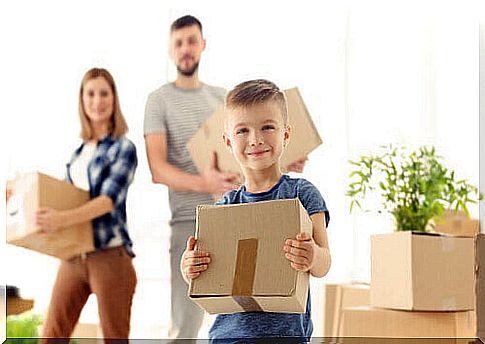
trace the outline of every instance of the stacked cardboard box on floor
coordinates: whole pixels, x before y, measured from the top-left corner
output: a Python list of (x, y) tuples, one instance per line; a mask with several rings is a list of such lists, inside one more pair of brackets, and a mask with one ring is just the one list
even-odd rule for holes
[(458, 312), (427, 312), (407, 311), (366, 307), (355, 307), (343, 309), (340, 332), (345, 336), (397, 338), (413, 337), (442, 338), (451, 338), (460, 337), (471, 338), (475, 337), (476, 329), (476, 319), (474, 311)]
[(91, 222), (84, 223), (60, 229), (54, 232), (40, 233), (39, 228), (35, 222), (35, 212), (41, 207), (47, 207), (59, 210), (65, 210), (80, 206), (88, 201), (90, 197), (88, 192), (80, 189), (67, 182), (59, 180), (41, 173), (36, 172), (22, 175), (11, 184), (13, 192), (7, 203), (7, 243), (15, 245), (63, 259), (68, 259), (76, 255), (94, 250), (93, 232)]
[[(221, 106), (205, 121), (197, 132), (188, 142), (187, 147), (196, 166), (199, 172), (203, 172), (209, 163), (212, 152), (216, 152), (218, 157), (218, 165), (221, 171), (240, 173), (240, 168), (233, 156), (226, 147), (223, 142), (224, 122), (224, 108)], [(283, 170), (288, 165), (306, 156), (321, 144), (322, 140), (311, 118), (297, 87), (284, 91), (287, 98), (288, 106), (289, 123), (292, 128), (289, 142), (283, 153), (280, 164)]]
[(196, 224), (197, 250), (209, 252), (212, 259), (208, 269), (196, 279), (192, 280), (189, 287), (189, 297), (207, 312), (222, 314), (260, 310), (272, 312), (305, 313), (308, 293), (309, 273), (299, 272), (290, 267), (290, 262), (285, 258), (283, 247), (286, 239), (295, 237), (300, 232), (312, 233), (312, 224), (310, 218), (298, 199), (286, 199), (243, 204), (212, 206), (208, 205), (198, 206)]
[(356, 283), (348, 283), (344, 284), (325, 284), (325, 302), (324, 323), (324, 337), (330, 337), (334, 338), (339, 336), (340, 326), (342, 319), (342, 311), (347, 308), (359, 306), (367, 306), (370, 304), (369, 285)]
[(398, 232), (389, 234), (373, 235), (371, 239), (371, 306), (376, 307), (394, 309), (424, 311), (459, 311), (472, 310), (474, 306), (475, 260), (474, 253), (474, 239), (467, 237), (455, 237), (415, 232)]
[(385, 235), (376, 235), (371, 238), (372, 270), (371, 269), (370, 307), (352, 307), (343, 309), (339, 335), (343, 337), (384, 337), (389, 338), (412, 337), (424, 337), (433, 338), (454, 337), (473, 338), (478, 335), (483, 337), (484, 321), (484, 293), (485, 275), (480, 268), (484, 263), (485, 235), (479, 235), (474, 238), (433, 235), (422, 233), (393, 233)]

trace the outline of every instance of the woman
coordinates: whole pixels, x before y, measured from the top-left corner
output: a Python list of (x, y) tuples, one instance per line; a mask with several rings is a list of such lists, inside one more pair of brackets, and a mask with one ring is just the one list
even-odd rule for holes
[(101, 325), (104, 338), (127, 339), (129, 335), (131, 307), (137, 281), (136, 275), (132, 262), (132, 242), (128, 234), (126, 220), (126, 198), (128, 187), (132, 181), (137, 164), (136, 150), (134, 144), (124, 136), (128, 129), (121, 112), (116, 88), (111, 74), (106, 69), (94, 68), (86, 73), (82, 81), (79, 96), (79, 109), (82, 144), (74, 153), (67, 167), (67, 180), (79, 187), (90, 191), (91, 200), (82, 206), (68, 210), (57, 210), (49, 208), (40, 208), (35, 217), (41, 231), (53, 231), (65, 226), (92, 220), (94, 240), (96, 251), (82, 255), (61, 263), (53, 290), (47, 317), (44, 323), (42, 337), (69, 338), (78, 320), (82, 309), (91, 293), (96, 294)]

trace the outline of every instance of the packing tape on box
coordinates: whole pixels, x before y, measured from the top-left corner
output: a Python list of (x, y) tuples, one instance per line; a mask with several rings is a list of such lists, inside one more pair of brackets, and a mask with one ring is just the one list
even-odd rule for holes
[(440, 237), (441, 243), (441, 248), (442, 252), (450, 252), (455, 250), (455, 240), (457, 240), (456, 238), (450, 237)]
[(250, 239), (243, 239), (238, 241), (237, 255), (236, 260), (236, 265), (233, 282), (232, 293), (233, 298), (242, 308), (245, 312), (254, 311), (262, 311), (262, 309), (255, 299), (252, 297), (254, 280), (256, 268), (258, 241), (255, 237)]

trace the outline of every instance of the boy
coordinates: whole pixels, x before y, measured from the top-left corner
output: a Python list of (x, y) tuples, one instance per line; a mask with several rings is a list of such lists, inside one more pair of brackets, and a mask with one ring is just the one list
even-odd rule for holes
[[(291, 128), (288, 124), (287, 106), (284, 94), (275, 84), (266, 80), (253, 80), (238, 85), (226, 95), (226, 109), (224, 141), (240, 165), (245, 178), (245, 184), (238, 189), (227, 192), (216, 204), (228, 204), (245, 203), (298, 197), (310, 216), (313, 224), (313, 237), (306, 233), (300, 233), (295, 238), (282, 243), (282, 252), (295, 270), (308, 272), (315, 277), (324, 277), (330, 268), (331, 260), (327, 241), (326, 228), (330, 217), (324, 201), (318, 190), (309, 182), (303, 179), (294, 179), (281, 173), (279, 163), (282, 152), (289, 140)], [(310, 339), (313, 328), (310, 316), (311, 304), (309, 295), (306, 312), (302, 314), (260, 312), (248, 312), (218, 315), (209, 333), (210, 338), (214, 340), (234, 340), (252, 338), (292, 338), (298, 341), (306, 341)], [(181, 260), (182, 273), (187, 282), (191, 279), (195, 279), (209, 267), (210, 259), (209, 252), (194, 251), (196, 240), (192, 235), (188, 240), (186, 249)]]
[[(225, 89), (209, 85), (201, 81), (198, 76), (199, 64), (204, 53), (206, 45), (201, 22), (190, 14), (176, 19), (170, 27), (170, 55), (177, 69), (177, 78), (172, 82), (168, 82), (151, 93), (148, 97), (145, 111), (144, 132), (146, 151), (153, 182), (167, 186), (169, 190), (169, 203), (171, 211), (170, 228), (170, 249), (171, 317), (169, 327), (169, 338), (196, 338), (203, 319), (203, 311), (187, 297), (187, 287), (179, 270), (179, 264), (187, 237), (192, 233), (195, 225), (195, 209), (197, 204), (213, 204), (212, 194), (220, 194), (239, 186), (234, 183), (236, 174), (219, 172), (215, 155), (213, 155), (207, 170), (200, 174), (196, 173), (197, 169), (185, 145), (204, 122), (224, 100)], [(302, 172), (305, 164), (305, 158), (290, 164), (287, 169), (296, 172)]]

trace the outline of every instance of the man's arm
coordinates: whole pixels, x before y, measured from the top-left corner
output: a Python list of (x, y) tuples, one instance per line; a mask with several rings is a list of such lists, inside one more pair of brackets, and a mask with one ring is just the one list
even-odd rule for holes
[(296, 161), (295, 161), (287, 166), (286, 167), (286, 171), (288, 172), (292, 172), (303, 173), (303, 171), (305, 167), (306, 162), (308, 159), (308, 157), (306, 156), (302, 158)]
[(216, 158), (212, 159), (210, 166), (202, 175), (196, 175), (187, 173), (179, 169), (167, 161), (167, 143), (165, 134), (157, 133), (145, 134), (145, 140), (147, 156), (153, 182), (166, 185), (171, 189), (175, 191), (190, 191), (204, 193), (221, 194), (227, 191), (239, 187), (232, 182), (237, 176), (236, 174), (220, 172), (217, 167)]

